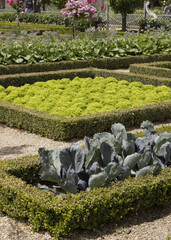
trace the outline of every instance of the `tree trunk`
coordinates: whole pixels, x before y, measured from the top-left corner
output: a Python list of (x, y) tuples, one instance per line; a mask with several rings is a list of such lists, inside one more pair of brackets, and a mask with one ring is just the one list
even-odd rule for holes
[(5, 9), (5, 0), (0, 0), (0, 9)]
[(17, 11), (17, 28), (19, 28), (19, 11)]
[(65, 20), (65, 27), (69, 27), (69, 19), (67, 17)]
[(122, 31), (126, 31), (126, 26), (127, 14), (126, 13), (122, 13)]
[(46, 11), (45, 7), (45, 3), (43, 1), (43, 7), (42, 5), (43, 11)]
[(73, 20), (73, 38), (75, 41), (76, 37), (76, 22), (74, 18)]

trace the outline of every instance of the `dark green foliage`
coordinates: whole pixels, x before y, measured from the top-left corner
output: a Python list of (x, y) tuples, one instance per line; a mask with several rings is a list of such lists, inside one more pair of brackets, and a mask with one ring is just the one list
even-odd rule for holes
[(169, 20), (165, 20), (151, 19), (140, 19), (138, 23), (139, 27), (139, 31), (142, 32), (149, 30), (155, 31), (153, 30), (155, 29), (164, 28), (166, 30), (171, 30), (171, 22), (170, 24)]
[(121, 13), (122, 17), (122, 31), (126, 31), (126, 18), (127, 14), (133, 13), (136, 8), (140, 6), (143, 6), (143, 0), (110, 0), (110, 5), (114, 12), (117, 13)]
[(77, 195), (73, 195), (68, 194), (63, 197), (55, 197), (53, 193), (42, 191), (40, 191), (30, 183), (36, 182), (38, 177), (39, 163), (37, 156), (29, 156), (24, 158), (19, 159), (2, 161), (0, 168), (0, 210), (5, 212), (12, 217), (23, 219), (28, 219), (33, 229), (37, 231), (40, 230), (45, 230), (49, 231), (51, 235), (56, 237), (65, 236), (72, 230), (79, 228), (84, 229), (92, 229), (102, 223), (106, 223), (110, 221), (114, 222), (122, 218), (131, 211), (137, 212), (138, 210), (143, 208), (145, 209), (154, 206), (166, 206), (171, 204), (171, 169), (169, 168), (161, 172), (161, 174), (156, 177), (151, 175), (138, 179), (128, 179), (123, 182), (113, 183), (109, 187), (94, 189), (88, 192), (81, 192)]

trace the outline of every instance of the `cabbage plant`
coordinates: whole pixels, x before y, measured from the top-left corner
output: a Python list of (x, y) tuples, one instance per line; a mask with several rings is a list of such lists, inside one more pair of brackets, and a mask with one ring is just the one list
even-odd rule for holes
[[(167, 133), (157, 134), (152, 123), (148, 121), (145, 121), (140, 125), (144, 132), (144, 137), (137, 137), (131, 133), (127, 133), (125, 127), (119, 123), (113, 124), (111, 127), (111, 133), (105, 132), (95, 134), (92, 139), (84, 136), (85, 148), (85, 152), (79, 144), (73, 144), (68, 148), (63, 148), (60, 150), (57, 148), (50, 150), (43, 148), (38, 149), (41, 165), (40, 172), (39, 172), (41, 180), (51, 182), (55, 184), (56, 194), (69, 192), (75, 194), (79, 192), (98, 187), (102, 187), (114, 182), (128, 178), (129, 176), (138, 178), (147, 174), (151, 173), (155, 175), (159, 174), (164, 168), (171, 166), (171, 133)], [(41, 189), (46, 189), (51, 190), (50, 188), (44, 185), (39, 185)]]

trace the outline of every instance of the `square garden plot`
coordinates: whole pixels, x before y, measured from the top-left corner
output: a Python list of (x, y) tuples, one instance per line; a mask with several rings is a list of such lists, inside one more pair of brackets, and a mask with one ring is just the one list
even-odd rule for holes
[(5, 89), (1, 85), (0, 90), (0, 98), (1, 102), (0, 109), (1, 114), (0, 121), (11, 126), (23, 128), (28, 131), (38, 133), (44, 136), (55, 139), (68, 139), (82, 137), (86, 135), (90, 136), (97, 132), (109, 131), (111, 124), (118, 122), (123, 123), (126, 127), (139, 126), (142, 121), (147, 119), (151, 121), (163, 121), (171, 116), (171, 88), (164, 86), (155, 87), (151, 85), (144, 85), (139, 82), (118, 81), (110, 76), (106, 79), (102, 77), (88, 78), (81, 78), (76, 77), (71, 81), (65, 78), (59, 81), (55, 80), (50, 80), (46, 82), (37, 82), (31, 85), (27, 84), (19, 88), (11, 86)]
[(169, 205), (171, 202), (171, 170), (169, 167), (156, 177), (149, 175), (143, 178), (137, 179), (130, 179), (123, 182), (114, 183), (108, 187), (95, 189), (88, 192), (81, 192), (75, 195), (67, 194), (62, 197), (57, 197), (52, 193), (38, 190), (33, 184), (38, 179), (39, 161), (37, 156), (28, 156), (24, 158), (12, 160), (7, 160), (0, 165), (0, 211), (6, 212), (7, 214), (16, 218), (27, 219), (35, 230), (48, 230), (54, 237), (64, 236), (70, 231), (77, 228), (86, 229), (91, 229), (102, 223), (118, 220), (131, 211), (135, 212), (142, 208), (152, 207), (154, 205), (160, 206), (163, 205)]

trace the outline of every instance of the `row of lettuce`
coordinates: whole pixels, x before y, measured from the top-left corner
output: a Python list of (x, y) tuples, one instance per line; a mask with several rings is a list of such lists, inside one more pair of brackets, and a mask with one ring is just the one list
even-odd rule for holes
[(69, 42), (69, 36), (65, 35), (60, 39), (57, 33), (48, 33), (41, 38), (41, 36), (33, 35), (17, 38), (13, 35), (9, 36), (4, 40), (0, 40), (0, 65), (19, 64), (42, 62), (52, 62), (66, 60), (75, 60), (97, 58), (105, 58), (141, 55), (147, 55), (165, 53), (171, 53), (171, 36), (170, 32), (158, 31), (153, 32), (147, 32), (143, 34), (137, 33), (127, 33), (123, 36), (119, 36), (115, 35), (104, 36), (94, 35), (94, 37), (91, 35), (85, 36), (81, 39), (71, 40)]
[(128, 109), (134, 107), (143, 106), (149, 104), (158, 104), (156, 103), (171, 101), (171, 88), (164, 86), (160, 86), (156, 87), (152, 85), (144, 85), (140, 82), (134, 82), (130, 83), (124, 80), (118, 81), (114, 78), (110, 77), (106, 78), (101, 77), (89, 78), (82, 78), (76, 77), (71, 81), (68, 77), (57, 81), (55, 80), (50, 80), (46, 82), (37, 82), (31, 85), (30, 84), (26, 84), (20, 87), (9, 86), (6, 90), (4, 87), (0, 86), (0, 101), (3, 101), (18, 105), (61, 116), (68, 117), (83, 116), (88, 114), (108, 112), (113, 110)]

